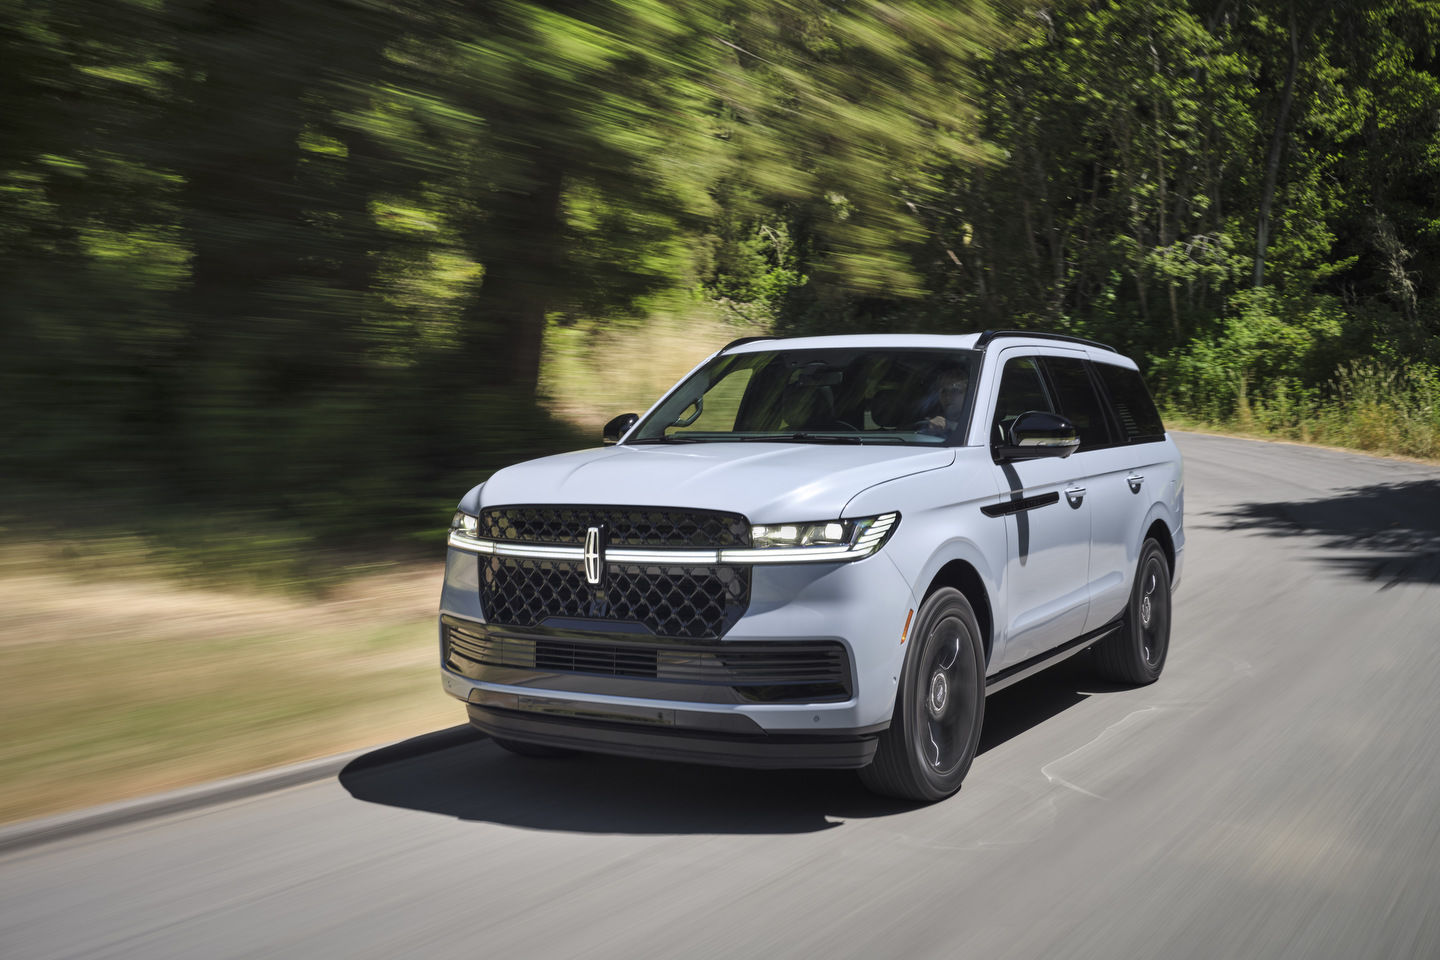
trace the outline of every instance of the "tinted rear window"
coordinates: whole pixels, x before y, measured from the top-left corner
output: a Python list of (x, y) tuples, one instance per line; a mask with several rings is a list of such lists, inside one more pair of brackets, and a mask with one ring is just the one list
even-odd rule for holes
[(1105, 363), (1096, 363), (1094, 367), (1109, 396), (1126, 442), (1140, 442), (1163, 439), (1165, 431), (1161, 418), (1151, 396), (1138, 371)]

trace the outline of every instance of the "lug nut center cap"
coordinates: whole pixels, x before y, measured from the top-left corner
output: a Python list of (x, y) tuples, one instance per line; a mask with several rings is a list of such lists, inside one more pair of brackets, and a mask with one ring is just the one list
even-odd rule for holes
[(1142, 598), (1141, 611), (1141, 618), (1144, 625), (1148, 626), (1150, 622), (1152, 611), (1151, 598), (1147, 596)]
[(944, 673), (937, 670), (932, 677), (928, 699), (928, 705), (929, 711), (933, 717), (938, 718), (943, 712), (948, 702), (948, 681)]

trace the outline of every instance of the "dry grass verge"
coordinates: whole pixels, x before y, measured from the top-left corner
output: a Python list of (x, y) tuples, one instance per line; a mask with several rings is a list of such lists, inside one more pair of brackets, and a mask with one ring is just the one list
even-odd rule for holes
[(200, 589), (157, 579), (85, 580), (47, 568), (23, 573), (10, 563), (0, 585), (0, 674), (6, 678), (6, 696), (0, 702), (0, 822), (50, 814), (403, 738), (463, 722), (463, 709), (439, 690), (434, 619), (442, 572), (440, 565), (413, 566), (370, 575), (343, 584), (318, 601), (239, 590)]

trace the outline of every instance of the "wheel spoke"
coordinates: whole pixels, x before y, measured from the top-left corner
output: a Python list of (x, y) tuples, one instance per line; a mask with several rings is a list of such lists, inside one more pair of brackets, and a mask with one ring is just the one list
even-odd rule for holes
[(959, 652), (959, 637), (957, 633), (952, 638), (949, 645), (949, 657), (948, 662), (940, 662), (938, 666), (941, 670), (948, 671), (952, 669), (956, 662)]
[(1152, 558), (1145, 568), (1143, 594), (1142, 598), (1141, 647), (1142, 656), (1147, 666), (1154, 667), (1162, 657), (1168, 623), (1168, 600), (1159, 589), (1160, 559)]
[(974, 678), (962, 653), (962, 645), (968, 647), (969, 638), (952, 619), (936, 624), (926, 649), (925, 668), (921, 674), (923, 684), (917, 718), (925, 739), (919, 746), (926, 763), (937, 772), (946, 773), (959, 763), (971, 736), (973, 720)]

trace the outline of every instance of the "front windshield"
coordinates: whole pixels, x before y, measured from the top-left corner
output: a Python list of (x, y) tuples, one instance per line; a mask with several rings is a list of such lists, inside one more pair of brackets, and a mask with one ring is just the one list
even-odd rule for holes
[(636, 428), (626, 443), (663, 443), (751, 441), (933, 445), (963, 443), (973, 396), (974, 350), (827, 348), (754, 352), (719, 356), (686, 380)]

